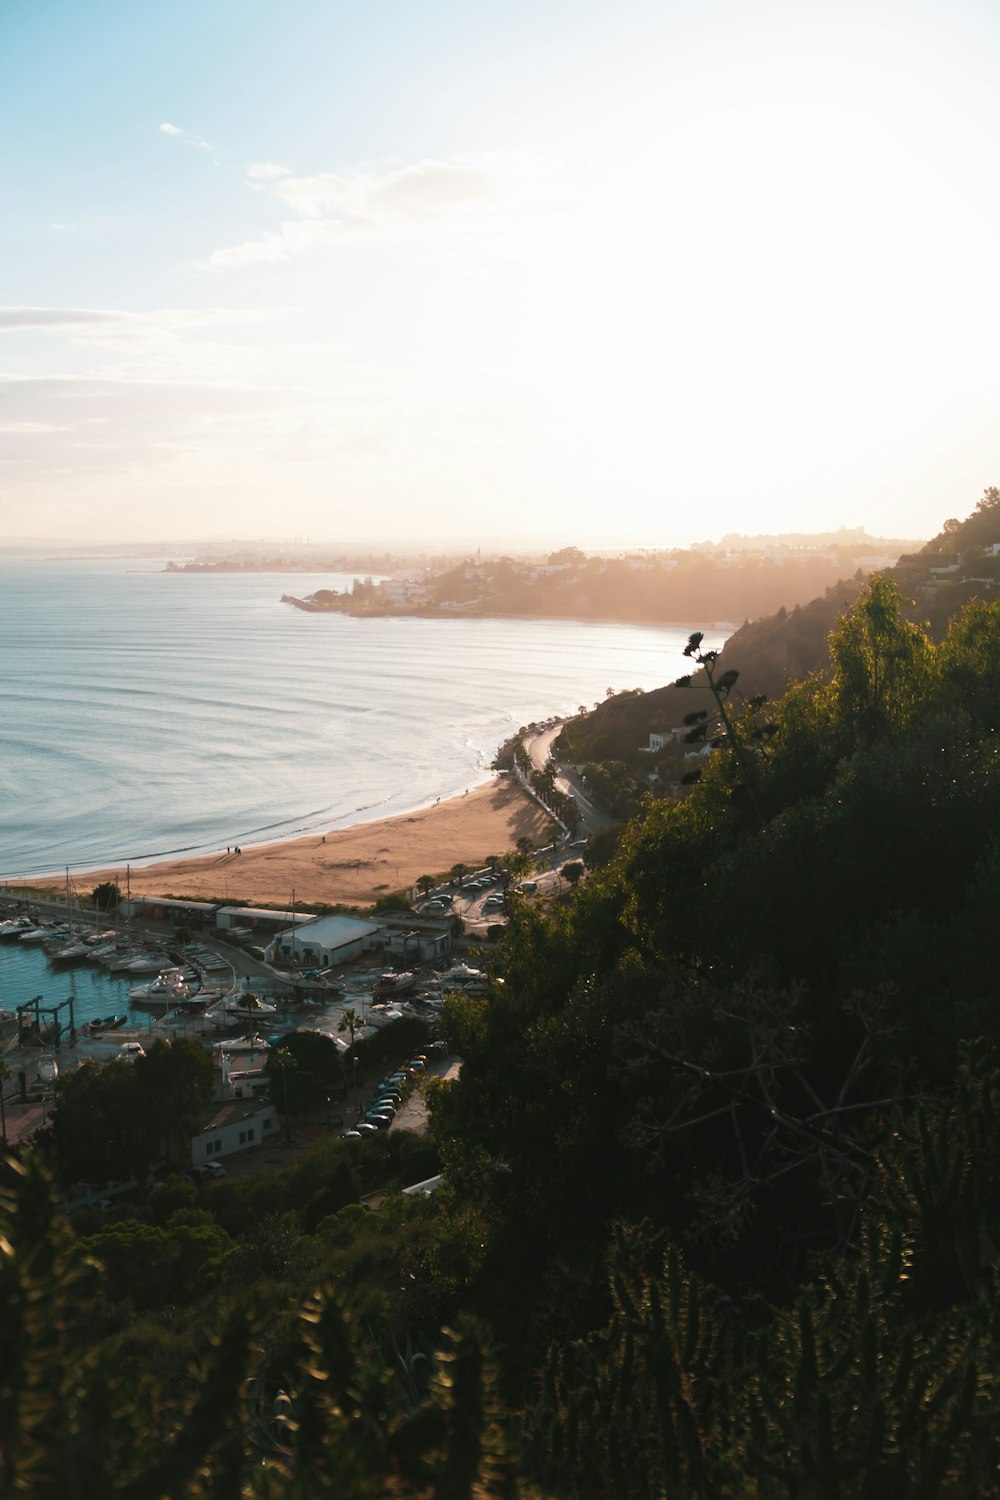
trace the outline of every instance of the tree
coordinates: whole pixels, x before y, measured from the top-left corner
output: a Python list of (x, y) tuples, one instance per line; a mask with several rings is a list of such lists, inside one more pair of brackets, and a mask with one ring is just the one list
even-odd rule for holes
[(561, 868), (560, 874), (564, 878), (574, 887), (578, 884), (585, 871), (585, 866), (583, 862), (579, 860), (576, 860), (565, 863)]
[(463, 880), (468, 871), (468, 867), (464, 864), (458, 861), (451, 869), (450, 874), (453, 881), (455, 881), (459, 889), (461, 889)]
[(289, 1073), (294, 1074), (297, 1068), (297, 1063), (294, 1055), (289, 1049), (282, 1047), (273, 1050), (269, 1053), (266, 1066), (268, 1073), (275, 1079), (280, 1072), (282, 1085), (283, 1105), (283, 1113), (285, 1122), (286, 1142), (291, 1141), (290, 1120), (291, 1106), (289, 1098)]
[(877, 740), (900, 732), (927, 698), (936, 668), (934, 650), (924, 630), (904, 619), (900, 589), (887, 574), (875, 574), (852, 610), (843, 617), (830, 639), (830, 652), (834, 668), (833, 698), (837, 728), (846, 748), (855, 748), (860, 742)]
[(212, 1097), (214, 1070), (209, 1054), (194, 1040), (179, 1038), (171, 1043), (159, 1040), (132, 1064), (120, 1059), (103, 1068), (87, 1063), (75, 1072), (59, 1075), (50, 1139), (65, 1180), (143, 1179), (160, 1154), (186, 1154), (190, 1136), (202, 1127), (204, 1112)]
[(421, 875), (415, 883), (418, 890), (425, 896), (435, 887), (436, 882), (433, 876), (427, 875)]
[(157, 1040), (134, 1065), (144, 1110), (169, 1160), (190, 1160), (190, 1139), (203, 1127), (205, 1115), (212, 1098), (215, 1072), (210, 1056), (197, 1040), (181, 1037), (171, 1041)]
[(121, 892), (117, 883), (110, 881), (99, 883), (93, 890), (91, 898), (97, 910), (104, 912), (117, 911), (121, 898)]
[(355, 1047), (355, 1040), (356, 1032), (361, 1029), (363, 1022), (362, 1018), (353, 1007), (348, 1007), (343, 1010), (338, 1025), (338, 1034), (348, 1033), (350, 1038), (350, 1055), (352, 1075), (351, 1082), (357, 1085), (357, 1055)]
[(287, 1094), (290, 1112), (295, 1115), (308, 1114), (324, 1105), (332, 1091), (339, 1089), (343, 1082), (343, 1068), (338, 1047), (333, 1038), (315, 1030), (305, 1029), (288, 1033), (281, 1040), (278, 1050), (289, 1054), (295, 1062), (294, 1070), (290, 1066), (282, 1077), (282, 1091), (287, 1081)]

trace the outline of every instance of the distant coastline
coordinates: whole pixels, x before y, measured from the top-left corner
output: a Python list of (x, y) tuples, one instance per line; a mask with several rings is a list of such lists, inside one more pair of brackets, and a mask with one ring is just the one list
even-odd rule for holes
[[(308, 614), (339, 614), (354, 618), (485, 619), (623, 624), (702, 629), (710, 622), (751, 620), (807, 604), (843, 579), (864, 576), (893, 565), (908, 545), (902, 541), (870, 537), (861, 531), (816, 536), (739, 538), (667, 550), (641, 550), (608, 556), (587, 554), (572, 545), (542, 557), (483, 557), (408, 559), (390, 557), (336, 558), (337, 580), (304, 594), (284, 593), (281, 602)], [(213, 574), (267, 571), (287, 576), (307, 569), (314, 577), (325, 570), (319, 558), (230, 555), (168, 565), (167, 572)]]
[[(675, 618), (638, 619), (627, 615), (596, 614), (588, 616), (578, 613), (556, 614), (539, 611), (505, 611), (497, 607), (469, 609), (430, 605), (375, 608), (351, 607), (349, 602), (341, 606), (325, 605), (283, 594), (279, 602), (289, 604), (307, 613), (333, 615), (338, 614), (357, 619), (376, 619), (387, 618), (466, 621), (471, 620), (518, 620), (561, 623), (595, 624), (688, 630), (692, 621), (686, 616)], [(698, 628), (712, 632), (724, 631), (730, 635), (737, 627), (735, 621), (724, 619), (707, 620), (699, 615)]]

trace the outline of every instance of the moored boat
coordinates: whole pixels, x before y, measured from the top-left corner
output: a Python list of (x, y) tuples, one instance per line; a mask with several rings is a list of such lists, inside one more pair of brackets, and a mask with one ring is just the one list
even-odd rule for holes
[(169, 1007), (189, 999), (191, 992), (183, 971), (178, 968), (169, 968), (161, 970), (156, 979), (146, 984), (134, 986), (129, 991), (130, 1003), (149, 1008)]
[(409, 971), (396, 972), (389, 971), (380, 975), (374, 991), (375, 995), (381, 997), (394, 996), (408, 992), (415, 987), (417, 980), (416, 974)]

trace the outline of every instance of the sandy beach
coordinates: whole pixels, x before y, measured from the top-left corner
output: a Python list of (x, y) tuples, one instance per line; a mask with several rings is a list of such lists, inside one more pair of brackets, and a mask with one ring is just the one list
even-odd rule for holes
[[(132, 894), (288, 907), (294, 889), (296, 903), (323, 903), (368, 906), (390, 892), (411, 887), (421, 875), (441, 876), (457, 863), (479, 868), (488, 856), (508, 853), (522, 836), (540, 845), (548, 841), (550, 821), (516, 784), (504, 778), (418, 812), (288, 841), (246, 848), (239, 856), (234, 852), (179, 859), (131, 869), (130, 887)], [(125, 870), (113, 868), (76, 878), (75, 885), (88, 891), (103, 880), (115, 880), (125, 889)], [(32, 882), (35, 888), (61, 889), (61, 880)]]

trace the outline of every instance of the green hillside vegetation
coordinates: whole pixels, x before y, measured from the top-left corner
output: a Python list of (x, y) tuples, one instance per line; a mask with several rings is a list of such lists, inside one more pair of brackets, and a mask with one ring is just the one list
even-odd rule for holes
[(775, 701), (740, 711), (731, 692), (719, 749), (684, 799), (656, 798), (626, 828), (610, 861), (547, 910), (513, 895), (499, 978), (487, 999), (449, 999), (444, 1023), (463, 1064), (460, 1080), (428, 1086), (441, 1189), (415, 1201), (391, 1192), (377, 1214), (356, 1203), (365, 1186), (402, 1173), (408, 1139), (329, 1143), (299, 1169), (197, 1191), (175, 1183), (127, 1216), (76, 1241), (54, 1212), (36, 1160), (11, 1171), (0, 1258), (0, 1492), (58, 1496), (502, 1497), (637, 1500), (931, 1500), (1000, 1495), (1000, 1023), (992, 948), (1000, 911), (1000, 602), (972, 601), (937, 638), (910, 620), (895, 581), (880, 576), (860, 593), (829, 639), (829, 661)]
[[(940, 641), (954, 615), (975, 597), (992, 598), (1000, 585), (1000, 558), (986, 555), (994, 543), (1000, 544), (1000, 488), (988, 487), (973, 513), (963, 522), (948, 520), (941, 533), (917, 552), (901, 556), (896, 566), (885, 571), (901, 590), (900, 608), (908, 619), (925, 624), (932, 638)], [(720, 666), (739, 670), (743, 695), (781, 696), (789, 684), (828, 667), (827, 640), (839, 617), (858, 597), (867, 580), (858, 574), (835, 583), (808, 603), (795, 604), (790, 595), (775, 613), (746, 621), (724, 644)], [(618, 760), (631, 770), (651, 771), (657, 763), (638, 748), (648, 745), (649, 733), (678, 727), (694, 705), (688, 692), (669, 684), (648, 693), (619, 694), (568, 723), (554, 749), (563, 759), (578, 764)], [(691, 621), (709, 619), (713, 611), (695, 606)], [(931, 569), (955, 565), (955, 576), (933, 575)], [(677, 751), (667, 754), (665, 772), (670, 776)], [(695, 684), (703, 684), (704, 678), (696, 675)]]

